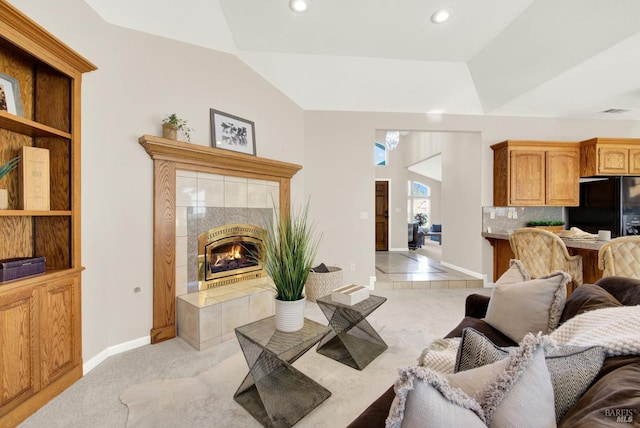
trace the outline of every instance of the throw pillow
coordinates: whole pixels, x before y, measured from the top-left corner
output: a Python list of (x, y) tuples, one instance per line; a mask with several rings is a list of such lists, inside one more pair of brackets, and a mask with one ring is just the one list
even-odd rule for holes
[(562, 324), (568, 320), (582, 313), (589, 311), (607, 307), (618, 307), (623, 305), (616, 298), (603, 288), (597, 285), (587, 284), (583, 284), (573, 291), (567, 300), (559, 323)]
[(509, 265), (509, 269), (503, 273), (497, 281), (495, 281), (495, 284), (509, 284), (532, 280), (525, 267), (520, 260), (515, 259), (511, 259)]
[(509, 284), (495, 284), (488, 306), (485, 320), (488, 324), (497, 329), (516, 342), (520, 342), (528, 332), (535, 333), (540, 332), (547, 334), (557, 327), (563, 309), (566, 301), (566, 286), (572, 278), (566, 272), (557, 271), (529, 281)]
[(326, 273), (330, 272), (330, 271), (324, 263), (321, 263), (321, 264), (317, 266), (312, 268), (311, 271), (317, 273)]
[[(571, 409), (591, 384), (601, 369), (605, 356), (604, 348), (596, 346), (585, 347), (571, 346), (562, 346), (554, 347), (548, 346), (545, 351), (545, 360), (550, 376), (554, 392), (554, 396), (556, 415), (558, 421)], [(468, 327), (463, 332), (456, 362), (455, 371), (465, 371), (506, 358), (511, 350), (516, 349), (499, 347), (494, 344), (481, 333)]]
[(544, 354), (541, 345), (542, 336), (529, 335), (518, 348), (506, 358), (491, 364), (454, 374), (444, 375), (424, 367), (414, 366), (400, 370), (400, 377), (394, 387), (396, 396), (387, 419), (387, 427), (450, 426), (474, 427), (487, 425), (498, 428), (515, 426), (526, 427), (555, 426), (555, 414), (551, 381), (544, 360)]

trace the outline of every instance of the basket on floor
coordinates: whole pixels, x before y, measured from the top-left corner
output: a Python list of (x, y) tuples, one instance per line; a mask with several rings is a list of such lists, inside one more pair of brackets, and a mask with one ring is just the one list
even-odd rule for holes
[(332, 290), (342, 286), (342, 269), (334, 266), (327, 266), (328, 272), (310, 272), (305, 287), (305, 294), (307, 299), (312, 302), (316, 302), (316, 299), (330, 294)]

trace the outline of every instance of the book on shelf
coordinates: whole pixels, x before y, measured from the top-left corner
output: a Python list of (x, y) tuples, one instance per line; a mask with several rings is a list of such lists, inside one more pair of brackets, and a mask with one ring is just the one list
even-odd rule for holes
[(49, 150), (41, 148), (25, 146), (21, 150), (20, 154), (21, 158), (19, 166), (20, 188), (20, 207), (24, 210), (50, 210), (50, 167)]
[(39, 274), (45, 272), (45, 264), (46, 260), (45, 257), (16, 257), (18, 258), (0, 259), (0, 282), (4, 282), (29, 276)]

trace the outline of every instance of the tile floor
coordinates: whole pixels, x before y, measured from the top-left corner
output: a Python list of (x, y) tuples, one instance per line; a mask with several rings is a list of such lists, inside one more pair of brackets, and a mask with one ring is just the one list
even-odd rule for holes
[(413, 251), (391, 252), (376, 252), (376, 289), (399, 289), (438, 288), (442, 289), (453, 288), (480, 288), (484, 286), (483, 280), (465, 274), (446, 267), (440, 264), (438, 252), (428, 245), (425, 249)]

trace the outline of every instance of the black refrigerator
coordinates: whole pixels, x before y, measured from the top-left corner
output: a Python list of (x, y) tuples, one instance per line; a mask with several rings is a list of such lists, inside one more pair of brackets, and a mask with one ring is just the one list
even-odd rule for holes
[(610, 230), (612, 237), (640, 234), (640, 177), (597, 177), (581, 179), (580, 188), (580, 206), (567, 208), (568, 220), (568, 227), (577, 227), (587, 232), (596, 233), (600, 230)]

